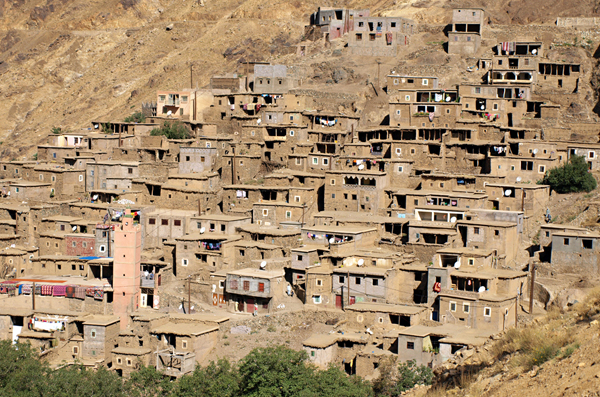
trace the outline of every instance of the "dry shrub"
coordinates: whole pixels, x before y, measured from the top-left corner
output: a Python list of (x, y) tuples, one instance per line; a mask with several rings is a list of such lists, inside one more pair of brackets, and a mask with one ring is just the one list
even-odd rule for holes
[(589, 319), (600, 313), (600, 287), (591, 290), (584, 301), (576, 304), (572, 309), (577, 315), (581, 319)]
[(522, 367), (526, 370), (530, 370), (534, 365), (540, 365), (549, 360), (557, 356), (563, 348), (573, 342), (573, 338), (566, 324), (567, 320), (562, 317), (557, 317), (553, 319), (547, 318), (547, 322), (537, 323), (525, 328), (513, 329), (508, 330), (503, 338), (493, 345), (491, 352), (492, 356), (501, 360), (504, 356), (514, 354), (512, 363)]

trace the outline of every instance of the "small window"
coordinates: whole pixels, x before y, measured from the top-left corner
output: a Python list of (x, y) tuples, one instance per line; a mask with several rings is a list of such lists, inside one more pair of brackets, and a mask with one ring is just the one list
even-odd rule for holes
[(496, 236), (500, 236), (500, 231), (497, 229), (494, 230), (494, 235)]
[(96, 338), (96, 331), (97, 330), (93, 329), (91, 330), (91, 334), (90, 334), (92, 338)]
[(322, 279), (316, 279), (316, 286), (322, 286), (323, 284), (323, 283)]
[(328, 165), (329, 163), (329, 159), (327, 158), (323, 158), (322, 160), (322, 164), (324, 165)]
[(456, 312), (457, 306), (456, 302), (451, 302), (449, 303), (450, 311), (452, 312)]
[(169, 220), (167, 219), (162, 219), (161, 221), (161, 225), (165, 226), (169, 225)]
[(117, 358), (117, 364), (121, 365), (122, 363), (122, 359), (121, 358)]
[(174, 220), (173, 222), (174, 226), (181, 226), (181, 220)]
[(338, 280), (340, 284), (346, 283), (345, 282), (345, 276), (339, 276)]
[(592, 249), (593, 247), (593, 240), (589, 239), (582, 239), (582, 247), (585, 249)]
[(335, 185), (335, 179), (330, 179), (330, 185)]
[(291, 219), (292, 215), (291, 211), (286, 211), (286, 219)]
[(289, 134), (290, 136), (294, 136), (295, 134), (296, 133), (292, 130), (290, 130)]
[(478, 227), (474, 227), (473, 229), (473, 233), (477, 235), (481, 234), (480, 233), (480, 228)]
[(485, 307), (484, 310), (484, 316), (487, 317), (491, 317), (491, 308), (489, 307)]
[(414, 350), (415, 348), (414, 342), (407, 342), (406, 348), (409, 350)]
[(428, 84), (428, 79), (422, 79), (422, 85), (427, 86)]
[(468, 265), (473, 266), (474, 264), (474, 260), (473, 258), (469, 258), (468, 261)]
[(265, 289), (265, 284), (263, 282), (259, 282), (258, 285), (258, 292), (260, 292), (264, 293)]
[(262, 215), (264, 216), (268, 216), (269, 210), (267, 209), (263, 209), (262, 211)]
[(372, 281), (372, 285), (374, 286), (378, 286), (379, 284), (379, 280), (377, 279), (373, 279)]
[(469, 313), (470, 309), (470, 304), (466, 303), (463, 303), (463, 312), (465, 313)]
[(132, 366), (132, 360), (129, 358), (127, 358), (126, 361), (127, 366)]
[(319, 295), (313, 295), (313, 303), (316, 304), (320, 304), (321, 302), (321, 296)]
[(187, 341), (183, 340), (185, 341), (182, 341), (182, 347), (183, 349), (187, 349)]
[(245, 255), (245, 250), (241, 249), (239, 251), (239, 255), (242, 257), (246, 256)]
[(539, 173), (545, 173), (545, 166), (543, 165), (539, 165), (538, 170)]
[(312, 159), (312, 164), (317, 165), (318, 165), (319, 161), (318, 162), (318, 158), (314, 157)]
[(189, 262), (188, 259), (182, 259), (182, 266), (188, 266)]
[(133, 174), (133, 168), (128, 168), (128, 174)]
[(570, 245), (570, 239), (568, 238), (564, 238), (563, 241), (563, 245)]
[(398, 166), (398, 172), (402, 173), (403, 171), (403, 166)]
[(361, 278), (359, 277), (355, 277), (355, 283), (356, 285), (360, 285), (361, 283)]
[(105, 252), (106, 248), (104, 245), (101, 245), (99, 248), (99, 252)]

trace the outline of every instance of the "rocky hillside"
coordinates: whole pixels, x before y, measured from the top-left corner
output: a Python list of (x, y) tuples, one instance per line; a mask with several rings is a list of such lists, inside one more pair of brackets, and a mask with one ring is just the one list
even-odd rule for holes
[(572, 306), (566, 311), (552, 310), (546, 316), (537, 318), (532, 322), (517, 329), (512, 329), (503, 335), (497, 336), (482, 347), (458, 353), (460, 357), (436, 370), (436, 378), (432, 387), (414, 389), (406, 395), (414, 397), (456, 395), (467, 396), (488, 396), (511, 397), (527, 389), (527, 395), (544, 396), (597, 396), (600, 389), (600, 349), (598, 341), (600, 334), (600, 290), (595, 289), (581, 302), (571, 302)]
[[(190, 66), (193, 66), (194, 86), (207, 86), (211, 75), (235, 71), (239, 60), (267, 60), (305, 67), (311, 74), (316, 67), (325, 63), (325, 70), (349, 64), (350, 77), (362, 81), (375, 73), (376, 63), (371, 60), (335, 58), (332, 48), (302, 60), (290, 54), (301, 39), (310, 14), (320, 6), (370, 8), (373, 15), (405, 15), (422, 24), (422, 36), (410, 50), (414, 58), (421, 58), (421, 64), (453, 63), (438, 46), (432, 49), (429, 43), (444, 38), (442, 28), (450, 20), (450, 8), (460, 6), (477, 6), (486, 8), (491, 28), (497, 25), (534, 23), (551, 25), (558, 16), (598, 15), (598, 0), (560, 0), (551, 2), (495, 0), (464, 1), (444, 0), (335, 0), (276, 0), (265, 2), (254, 0), (104, 0), (100, 1), (66, 0), (0, 0), (0, 93), (3, 105), (0, 109), (0, 156), (4, 161), (33, 154), (35, 145), (56, 125), (69, 130), (88, 126), (92, 119), (122, 118), (139, 108), (141, 102), (154, 99), (156, 90), (190, 87)], [(384, 66), (392, 68), (399, 60), (384, 60)], [(322, 83), (318, 79), (307, 83)]]

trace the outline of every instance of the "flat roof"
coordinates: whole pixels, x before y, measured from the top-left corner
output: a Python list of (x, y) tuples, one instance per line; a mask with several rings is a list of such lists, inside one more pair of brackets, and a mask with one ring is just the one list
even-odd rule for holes
[(247, 268), (243, 269), (237, 270), (227, 272), (228, 275), (232, 275), (261, 278), (271, 278), (282, 277), (285, 275), (285, 271), (283, 269), (279, 270), (263, 270), (255, 268)]
[(107, 326), (116, 323), (120, 321), (119, 317), (107, 315), (95, 315), (93, 316), (84, 318), (84, 320), (83, 324), (86, 325), (90, 325)]
[(301, 232), (313, 231), (326, 233), (337, 234), (357, 234), (369, 232), (376, 232), (378, 228), (372, 227), (350, 226), (306, 226), (301, 229)]
[(218, 331), (219, 327), (204, 324), (184, 323), (172, 323), (172, 322), (160, 326), (153, 329), (151, 331), (152, 334), (171, 334), (183, 336), (197, 336), (211, 332)]
[(459, 220), (455, 223), (459, 224), (476, 225), (486, 226), (499, 227), (517, 227), (517, 223), (513, 222), (502, 221), (480, 220)]
[(310, 337), (302, 342), (303, 346), (311, 347), (316, 348), (325, 348), (330, 346), (336, 343), (338, 339), (336, 334), (315, 334)]
[(123, 347), (119, 346), (119, 347), (112, 349), (112, 353), (116, 354), (131, 355), (144, 355), (149, 354), (153, 351), (151, 349), (142, 347)]

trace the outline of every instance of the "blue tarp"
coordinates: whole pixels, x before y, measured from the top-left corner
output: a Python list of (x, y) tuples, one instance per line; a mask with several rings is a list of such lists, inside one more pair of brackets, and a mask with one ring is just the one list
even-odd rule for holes
[(85, 260), (89, 260), (100, 259), (100, 257), (94, 256), (89, 256), (85, 257), (80, 257), (79, 259)]

